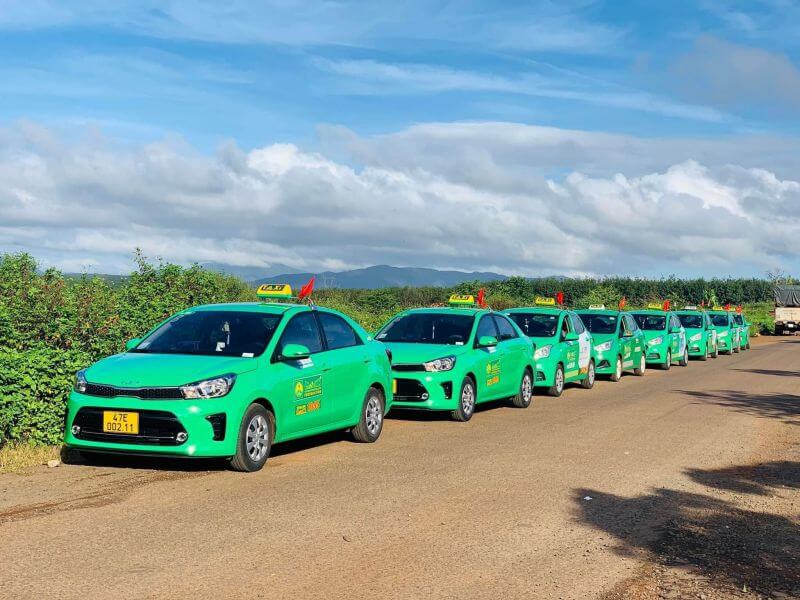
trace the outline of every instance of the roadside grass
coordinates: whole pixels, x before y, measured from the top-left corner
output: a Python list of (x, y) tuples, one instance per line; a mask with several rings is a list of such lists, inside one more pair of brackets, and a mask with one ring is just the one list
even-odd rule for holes
[(60, 451), (60, 446), (39, 446), (26, 443), (11, 443), (4, 446), (0, 447), (0, 474), (16, 472), (35, 466), (46, 464), (50, 460), (59, 459)]
[(750, 303), (743, 306), (744, 313), (746, 317), (754, 326), (751, 330), (755, 334), (774, 334), (774, 312), (775, 308), (773, 303), (767, 302), (762, 303)]

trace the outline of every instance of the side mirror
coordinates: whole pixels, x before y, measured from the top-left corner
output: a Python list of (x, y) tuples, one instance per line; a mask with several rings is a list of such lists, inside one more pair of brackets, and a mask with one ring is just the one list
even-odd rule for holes
[(134, 349), (141, 342), (141, 338), (132, 338), (125, 343), (125, 347), (126, 351), (128, 351)]
[(481, 336), (478, 341), (478, 345), (481, 347), (493, 347), (497, 345), (498, 341), (496, 337), (492, 336)]
[(564, 339), (564, 341), (578, 341), (579, 338), (577, 333), (573, 332), (568, 332), (570, 333), (567, 333)]
[(285, 360), (298, 360), (308, 358), (312, 352), (305, 346), (300, 344), (286, 344), (281, 351), (281, 357)]

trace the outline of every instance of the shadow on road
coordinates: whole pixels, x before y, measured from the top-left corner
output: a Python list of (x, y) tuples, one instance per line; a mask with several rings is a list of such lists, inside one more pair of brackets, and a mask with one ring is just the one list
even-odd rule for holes
[[(393, 419), (424, 422), (447, 421), (452, 421), (450, 411), (443, 411), (419, 410), (404, 408), (393, 408), (387, 416), (387, 419)], [(511, 408), (510, 401), (501, 399), (479, 404), (475, 406), (474, 414), (476, 415), (480, 413), (501, 408)]]
[(713, 404), (732, 408), (744, 413), (756, 416), (776, 418), (792, 424), (800, 424), (800, 396), (791, 394), (770, 393), (764, 394), (753, 394), (738, 390), (720, 390), (710, 391), (688, 390), (676, 390), (677, 392), (685, 394)]
[(756, 374), (778, 376), (789, 377), (800, 377), (800, 371), (779, 370), (763, 369), (733, 369), (731, 370)]
[[(709, 495), (660, 488), (632, 499), (591, 489), (580, 489), (573, 491), (579, 519), (613, 536), (617, 543), (615, 550), (618, 554), (629, 556), (647, 550), (661, 564), (693, 571), (717, 588), (741, 589), (745, 586), (753, 591), (768, 595), (777, 591), (788, 593), (800, 591), (800, 528), (797, 522), (784, 516), (747, 509)], [(709, 487), (760, 496), (793, 494), (800, 485), (800, 462), (776, 462), (759, 465), (707, 471), (693, 469), (687, 472), (692, 479)], [(685, 585), (679, 578), (674, 585)]]

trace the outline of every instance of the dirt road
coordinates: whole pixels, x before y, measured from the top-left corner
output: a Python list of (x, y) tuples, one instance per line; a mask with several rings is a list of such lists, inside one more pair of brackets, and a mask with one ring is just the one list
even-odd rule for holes
[[(618, 383), (599, 381), (593, 391), (570, 387), (560, 399), (541, 397), (526, 411), (499, 405), (480, 410), (467, 425), (428, 415), (394, 414), (377, 445), (354, 445), (343, 433), (279, 449), (262, 472), (246, 475), (215, 469), (217, 465), (118, 461), (101, 466), (68, 466), (0, 477), (0, 597), (119, 598), (161, 597), (364, 598), (582, 598), (599, 596), (638, 574), (684, 498), (714, 497), (714, 478), (741, 465), (797, 450), (800, 413), (800, 338), (760, 342), (749, 352), (663, 371), (649, 370), (644, 378), (628, 376)], [(793, 503), (798, 488), (782, 485), (770, 492)]]

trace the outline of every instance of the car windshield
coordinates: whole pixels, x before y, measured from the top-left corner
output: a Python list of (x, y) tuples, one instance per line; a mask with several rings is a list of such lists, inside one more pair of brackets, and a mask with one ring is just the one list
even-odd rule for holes
[(382, 342), (417, 343), (451, 345), (464, 345), (468, 341), (474, 321), (474, 315), (438, 313), (429, 313), (411, 313), (403, 315), (390, 322), (377, 333), (376, 338)]
[(722, 314), (715, 314), (710, 316), (713, 326), (724, 327), (729, 325), (728, 315)]
[(701, 315), (687, 314), (679, 314), (678, 316), (681, 323), (685, 328), (702, 329), (703, 327), (703, 319)]
[(550, 313), (508, 313), (508, 315), (528, 337), (551, 337), (555, 335), (558, 324), (558, 315)]
[(242, 357), (253, 357), (262, 354), (272, 337), (280, 320), (280, 315), (251, 312), (219, 311), (197, 311), (178, 315), (166, 322), (139, 344), (131, 352), (142, 353), (204, 355)]
[(640, 329), (647, 331), (663, 331), (666, 327), (666, 317), (663, 315), (658, 315), (642, 313), (633, 315)]
[(738, 314), (737, 314), (733, 316), (734, 320), (734, 322), (738, 325), (742, 325), (743, 323), (743, 319), (742, 315)]
[(583, 323), (590, 332), (600, 334), (612, 334), (616, 332), (618, 321), (618, 319), (616, 315), (578, 313)]

